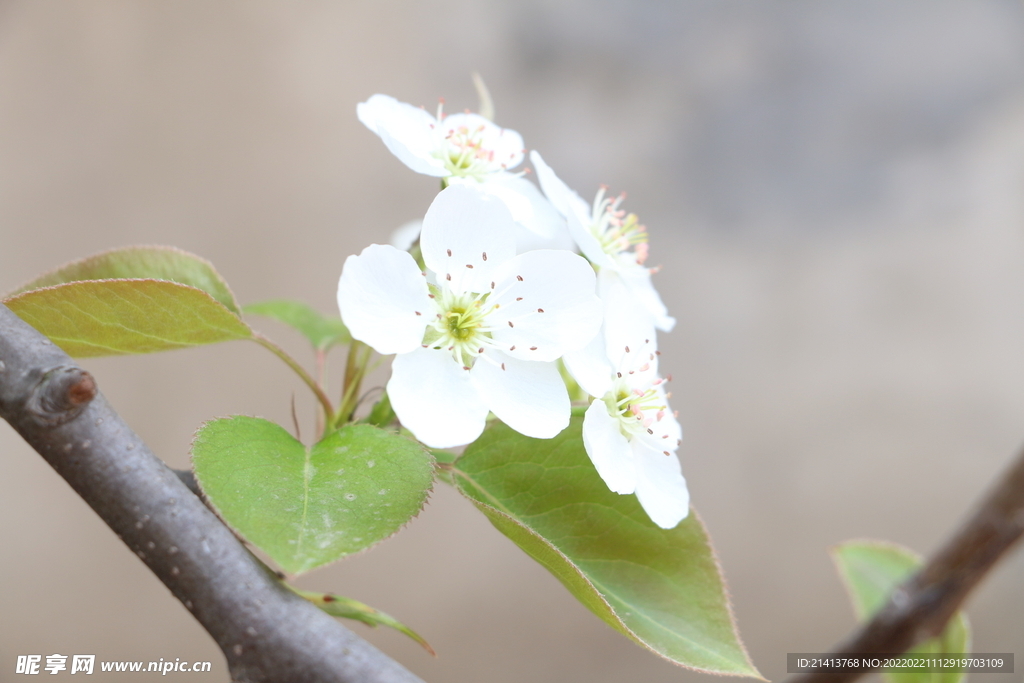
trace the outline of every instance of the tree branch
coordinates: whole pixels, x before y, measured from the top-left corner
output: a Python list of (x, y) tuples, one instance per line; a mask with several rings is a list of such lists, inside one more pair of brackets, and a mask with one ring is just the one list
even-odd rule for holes
[[(881, 610), (868, 622), (831, 652), (837, 656), (861, 653), (903, 653), (922, 641), (939, 635), (966, 597), (1024, 532), (1024, 451), (983, 499), (974, 514), (918, 572), (894, 590)], [(823, 671), (789, 677), (788, 683), (845, 683), (869, 672), (865, 670), (845, 672)]]
[(420, 679), (281, 584), (126, 425), (97, 391), (94, 379), (59, 349), (0, 303), (0, 414), (72, 487), (189, 610), (223, 650), (233, 680), (242, 683), (423, 683)]

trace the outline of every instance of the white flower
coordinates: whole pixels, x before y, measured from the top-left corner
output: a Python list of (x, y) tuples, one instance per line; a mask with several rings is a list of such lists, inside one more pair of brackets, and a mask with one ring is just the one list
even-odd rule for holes
[(389, 239), (391, 246), (403, 251), (409, 251), (418, 240), (422, 226), (422, 220), (417, 219), (406, 222), (393, 231)]
[(376, 94), (357, 106), (357, 116), (370, 130), (379, 135), (389, 150), (411, 169), (422, 174), (445, 178), (452, 177), (466, 177), (481, 181), (492, 175), (518, 166), (524, 158), (523, 138), (515, 131), (501, 128), (482, 116), (470, 113), (454, 114), (446, 117), (440, 109), (436, 118), (424, 110), (382, 94)]
[[(566, 185), (543, 160), (537, 151), (530, 154), (542, 189), (556, 209), (567, 219), (569, 232), (583, 253), (599, 269), (599, 293), (606, 306), (606, 321), (616, 321), (620, 313), (629, 314), (621, 305), (628, 309), (639, 307), (646, 312), (652, 325), (661, 331), (671, 331), (676, 320), (669, 315), (651, 281), (651, 270), (644, 266), (648, 251), (648, 235), (644, 226), (640, 224), (635, 214), (627, 214), (619, 208), (624, 195), (613, 198), (606, 197), (604, 187), (599, 191), (591, 207)], [(614, 295), (606, 296), (608, 290), (617, 290)]]
[(673, 528), (688, 515), (689, 495), (676, 453), (682, 437), (681, 427), (668, 405), (663, 379), (657, 375), (657, 353), (650, 338), (620, 348), (619, 360), (614, 366), (605, 360), (606, 376), (591, 381), (581, 380), (581, 386), (595, 397), (584, 418), (583, 437), (586, 450), (601, 477), (612, 491), (622, 494), (636, 493), (640, 503), (654, 523), (663, 528)]
[(595, 278), (591, 266), (578, 255), (564, 251), (542, 250), (516, 255), (511, 216), (504, 205), (458, 184), (439, 193), (424, 217), (420, 245), (428, 273), (422, 273), (411, 256), (390, 246), (373, 245), (346, 260), (337, 293), (341, 314), (352, 335), (383, 354), (397, 353), (387, 388), (391, 403), (403, 424), (428, 446), (442, 448), (470, 443), (482, 432), (489, 411), (521, 433), (538, 438), (552, 438), (568, 424), (570, 408), (567, 392), (554, 361), (567, 352), (585, 347), (601, 326), (601, 304), (595, 294)]
[(522, 162), (525, 152), (522, 137), (514, 130), (501, 128), (482, 116), (471, 113), (445, 115), (440, 106), (436, 117), (422, 109), (381, 94), (376, 94), (357, 106), (357, 115), (360, 121), (381, 138), (389, 150), (408, 167), (419, 173), (442, 178), (445, 185), (466, 184), (504, 201), (516, 223), (524, 228), (526, 233), (518, 236), (519, 252), (537, 248), (537, 243), (557, 249), (569, 241), (564, 221), (536, 187), (519, 174), (508, 172)]

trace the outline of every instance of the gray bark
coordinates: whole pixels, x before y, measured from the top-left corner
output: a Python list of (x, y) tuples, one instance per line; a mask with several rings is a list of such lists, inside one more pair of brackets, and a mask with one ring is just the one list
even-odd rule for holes
[(4, 418), (71, 486), (186, 607), (222, 648), (233, 680), (243, 683), (357, 683), (423, 683), (419, 678), (282, 585), (265, 565), (251, 555), (233, 534), (127, 426), (98, 391), (94, 379), (51, 342), (0, 304), (0, 417)]

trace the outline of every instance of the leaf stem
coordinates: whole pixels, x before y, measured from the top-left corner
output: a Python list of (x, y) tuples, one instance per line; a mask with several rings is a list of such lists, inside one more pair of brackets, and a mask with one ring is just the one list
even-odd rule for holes
[(298, 375), (314, 394), (320, 403), (325, 415), (329, 417), (334, 415), (333, 406), (321, 387), (298, 362), (280, 347), (260, 333), (253, 331), (252, 336), (253, 340), (276, 355)]
[[(395, 683), (423, 683), (419, 678), (307, 602), (287, 591), (218, 518), (159, 460), (98, 393), (95, 380), (64, 353), (0, 303), (0, 415), (35, 449), (182, 603), (223, 650), (231, 680), (257, 682), (275, 681)], [(151, 549), (174, 549), (168, 553)]]

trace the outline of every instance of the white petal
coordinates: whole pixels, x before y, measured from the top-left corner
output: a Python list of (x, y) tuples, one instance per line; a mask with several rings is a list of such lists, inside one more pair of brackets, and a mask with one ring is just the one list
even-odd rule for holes
[(471, 383), (470, 373), (458, 366), (449, 352), (418, 348), (414, 351), (396, 356), (392, 368), (392, 376), (387, 386), (388, 396), (399, 420), (422, 442), (431, 448), (448, 448), (471, 443), (481, 434), (485, 426), (488, 409)]
[(417, 219), (405, 223), (394, 231), (390, 236), (389, 243), (396, 248), (403, 251), (408, 251), (418, 239), (422, 226), (422, 221)]
[(515, 233), (517, 254), (544, 249), (563, 250), (576, 253), (578, 249), (574, 240), (570, 236), (563, 220), (561, 226), (554, 237), (550, 238), (544, 237), (524, 227), (520, 223), (516, 223), (517, 229)]
[[(618, 347), (619, 353), (615, 355), (614, 362), (616, 372), (625, 379), (630, 389), (639, 389), (644, 392), (653, 387), (657, 387), (662, 382), (658, 381), (658, 360), (656, 343), (652, 336), (647, 336), (619, 334), (615, 336), (622, 345)], [(654, 335), (653, 328), (648, 327), (647, 331), (650, 335)]]
[(676, 322), (674, 318), (668, 315), (667, 310), (652, 282), (650, 270), (640, 265), (619, 269), (620, 275), (638, 303), (647, 311), (657, 329), (668, 332), (672, 330)]
[(470, 374), (472, 381), (484, 403), (495, 415), (509, 426), (524, 435), (536, 438), (553, 438), (569, 424), (571, 406), (566, 388), (554, 363), (523, 361), (496, 351), (487, 351), (487, 358), (478, 358)]
[(357, 116), (369, 129), (379, 135), (389, 150), (411, 169), (417, 172), (434, 176), (444, 176), (448, 174), (441, 160), (434, 156), (437, 146), (436, 119), (424, 110), (398, 101), (387, 95), (377, 94), (357, 106)]
[(560, 240), (560, 244), (567, 244), (571, 250), (566, 222), (549, 200), (544, 197), (534, 184), (519, 175), (508, 173), (499, 173), (488, 177), (480, 186), (481, 190), (498, 197), (506, 204), (514, 221), (529, 231), (547, 240)]
[(442, 126), (446, 134), (463, 127), (469, 131), (480, 130), (481, 149), (490, 153), (496, 168), (509, 169), (516, 167), (522, 162), (524, 154), (524, 145), (521, 135), (516, 131), (509, 129), (503, 129), (479, 114), (467, 113), (451, 114), (443, 119)]
[(377, 123), (378, 119), (384, 118), (392, 115), (395, 110), (400, 108), (401, 104), (393, 97), (381, 94), (375, 94), (366, 101), (357, 104), (357, 117), (363, 124), (375, 134), (379, 134)]
[(634, 460), (636, 471), (636, 493), (640, 503), (652, 521), (660, 527), (668, 529), (675, 527), (689, 513), (689, 496), (685, 480), (681, 472), (679, 460), (674, 453), (668, 455), (648, 449), (633, 441)]
[(602, 399), (594, 401), (585, 413), (583, 428), (583, 439), (586, 450), (596, 469), (611, 491), (621, 494), (629, 494), (635, 492), (636, 478), (631, 447), (619, 429), (618, 420), (609, 415), (607, 408)]
[(611, 387), (613, 369), (607, 356), (604, 337), (603, 333), (599, 332), (587, 346), (580, 350), (565, 353), (562, 358), (568, 372), (583, 389), (592, 396), (599, 397), (603, 396)]
[(382, 354), (403, 353), (418, 347), (422, 340), (427, 321), (434, 311), (425, 279), (411, 255), (387, 245), (370, 245), (359, 255), (351, 255), (346, 259), (338, 288), (338, 302), (341, 316), (353, 337), (366, 343)]
[(557, 210), (566, 218), (574, 214), (582, 225), (589, 225), (592, 219), (589, 205), (575, 192), (568, 187), (542, 158), (538, 152), (534, 150), (530, 154), (530, 158), (535, 168), (540, 185), (545, 194)]
[[(666, 413), (662, 420), (656, 422), (653, 426), (655, 433), (669, 437), (665, 440), (678, 446), (683, 437), (682, 427), (670, 408), (666, 408)], [(668, 406), (668, 401), (664, 389), (664, 385), (660, 385), (657, 390), (658, 394), (662, 399), (665, 405)], [(669, 448), (670, 451), (674, 451), (674, 448)]]
[(600, 243), (590, 230), (589, 223), (585, 223), (573, 212), (567, 218), (568, 231), (584, 255), (601, 270), (618, 270), (619, 266), (616, 261), (603, 250)]
[(424, 218), (420, 244), (426, 266), (437, 275), (437, 279), (456, 292), (472, 291), (482, 293), (490, 290), (496, 268), (515, 255), (514, 223), (503, 203), (487, 196), (467, 185), (453, 184), (435, 197)]
[[(655, 418), (647, 425), (647, 431), (634, 436), (632, 440), (641, 442), (645, 447), (656, 453), (675, 453), (682, 439), (682, 429), (679, 423), (668, 406), (664, 391), (657, 387), (659, 397), (666, 408), (663, 412), (662, 419), (658, 420), (652, 411), (645, 412), (645, 416)], [(645, 389), (650, 385), (640, 385)]]
[(488, 317), (488, 323), (495, 326), (492, 335), (508, 353), (527, 360), (554, 360), (567, 352), (584, 348), (599, 331), (602, 319), (601, 304), (594, 293), (595, 279), (592, 267), (580, 256), (565, 251), (539, 250), (518, 255), (502, 266), (498, 273), (495, 300), (501, 306)]
[(420, 130), (407, 124), (403, 119), (396, 122), (381, 122), (380, 136), (385, 145), (402, 163), (415, 172), (435, 177), (442, 177), (447, 176), (449, 172), (445, 169), (442, 161), (432, 155), (433, 149), (433, 141)]
[(613, 365), (619, 366), (624, 360), (623, 354), (626, 347), (634, 348), (637, 342), (654, 343), (656, 334), (653, 321), (647, 310), (637, 302), (632, 292), (618, 272), (602, 268), (597, 275), (597, 292), (602, 301), (605, 324), (604, 329), (608, 355)]

